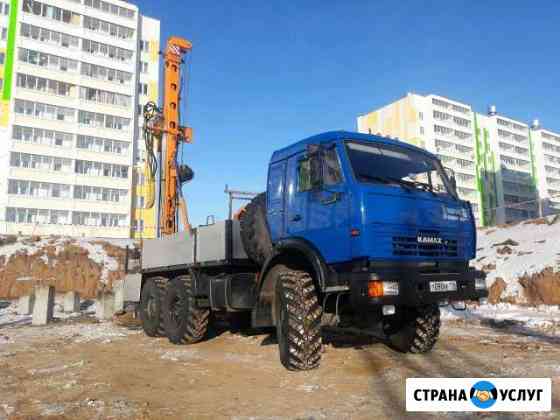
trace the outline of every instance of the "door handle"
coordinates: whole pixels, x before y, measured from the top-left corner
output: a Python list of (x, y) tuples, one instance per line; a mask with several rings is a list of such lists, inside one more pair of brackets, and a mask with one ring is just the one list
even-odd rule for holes
[(321, 200), (321, 204), (326, 205), (334, 204), (335, 203), (340, 199), (341, 195), (341, 193), (337, 192), (335, 192), (331, 197)]
[(296, 222), (301, 221), (302, 219), (301, 215), (297, 214), (292, 217), (291, 221)]

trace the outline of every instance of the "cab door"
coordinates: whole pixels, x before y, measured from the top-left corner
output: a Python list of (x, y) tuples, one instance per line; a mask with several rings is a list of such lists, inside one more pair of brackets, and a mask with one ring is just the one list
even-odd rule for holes
[[(350, 224), (349, 220), (350, 210), (350, 199), (341, 168), (339, 156), (335, 147), (330, 147), (315, 156), (307, 157), (301, 155), (295, 164), (293, 170), (296, 183), (293, 187), (295, 191), (288, 204), (287, 229), (290, 236), (298, 236), (312, 243), (321, 253), (324, 259), (329, 263), (343, 262), (351, 259)], [(319, 165), (322, 167), (321, 182), (314, 186), (312, 180), (312, 168), (316, 163), (312, 159), (320, 159)]]

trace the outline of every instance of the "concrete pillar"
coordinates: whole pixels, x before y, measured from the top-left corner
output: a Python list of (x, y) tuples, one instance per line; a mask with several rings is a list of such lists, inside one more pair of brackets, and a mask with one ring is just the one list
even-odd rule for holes
[(125, 292), (124, 281), (118, 281), (113, 285), (114, 301), (114, 309), (113, 307), (114, 313), (124, 312)]
[(18, 301), (18, 305), (17, 312), (18, 315), (31, 315), (33, 312), (34, 303), (35, 297), (33, 293), (33, 292), (29, 295), (20, 297)]
[(113, 292), (104, 291), (100, 291), (97, 295), (96, 306), (96, 318), (103, 320), (111, 320), (115, 312), (114, 307), (115, 297)]
[(74, 291), (70, 291), (65, 294), (64, 299), (64, 312), (67, 313), (75, 313), (80, 312), (80, 297), (78, 293)]
[(55, 288), (51, 286), (39, 286), (35, 288), (35, 302), (33, 312), (32, 325), (45, 325), (50, 322), (53, 318), (54, 304)]

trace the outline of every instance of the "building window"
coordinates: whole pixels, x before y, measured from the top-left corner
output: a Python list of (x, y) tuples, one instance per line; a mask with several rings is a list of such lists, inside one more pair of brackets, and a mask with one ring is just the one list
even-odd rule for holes
[(84, 5), (88, 7), (94, 8), (103, 12), (112, 14), (116, 16), (119, 16), (131, 19), (135, 18), (135, 11), (130, 9), (118, 6), (104, 1), (98, 0), (84, 0)]
[(128, 191), (126, 190), (106, 188), (88, 186), (84, 185), (76, 185), (74, 188), (74, 193), (73, 197), (78, 200), (95, 201), (106, 202), (121, 203), (125, 203), (128, 195)]
[(11, 167), (49, 171), (62, 172), (67, 173), (71, 172), (72, 164), (71, 159), (55, 158), (49, 156), (26, 154), (27, 153), (10, 152), (10, 165)]
[(23, 12), (30, 13), (39, 16), (69, 24), (76, 25), (80, 25), (81, 16), (78, 14), (65, 9), (62, 9), (58, 7), (47, 5), (37, 1), (31, 0), (23, 0)]
[(148, 84), (144, 83), (139, 83), (139, 94), (144, 95), (148, 95)]
[(67, 199), (71, 198), (71, 185), (21, 180), (14, 180), (10, 179), (8, 183), (8, 194), (13, 195), (42, 198), (60, 198)]
[(95, 137), (90, 136), (78, 135), (77, 142), (77, 148), (94, 152), (103, 153), (111, 153), (119, 155), (127, 155), (129, 150), (129, 143), (114, 140), (106, 139)]
[(12, 139), (16, 141), (49, 146), (54, 147), (60, 147), (69, 148), (73, 147), (74, 140), (74, 136), (73, 134), (38, 128), (34, 128), (15, 125), (12, 130)]
[(75, 73), (78, 71), (78, 61), (36, 51), (20, 48), (18, 54), (18, 59), (22, 62), (51, 69), (52, 70)]
[(72, 84), (54, 80), (18, 73), (17, 76), (17, 86), (23, 88), (60, 96), (73, 96), (76, 86)]
[(140, 50), (145, 52), (149, 52), (149, 41), (144, 40), (140, 40)]
[(129, 84), (132, 79), (132, 73), (126, 72), (121, 71), (109, 68), (88, 63), (82, 62), (81, 67), (81, 74), (88, 77), (99, 80), (120, 84)]
[(128, 173), (129, 171), (128, 166), (122, 165), (104, 163), (100, 162), (96, 162), (80, 160), (75, 160), (75, 173), (83, 175), (102, 177), (106, 177), (128, 179)]
[(84, 87), (80, 87), (80, 99), (90, 102), (94, 102), (104, 104), (117, 106), (124, 107), (129, 107), (131, 104), (131, 98), (130, 96), (102, 90), (92, 88)]
[(419, 112), (419, 118), (422, 122), (423, 118), (423, 112)]
[(20, 33), (24, 37), (65, 48), (71, 48), (75, 49), (79, 48), (79, 38), (77, 37), (46, 29), (37, 27), (26, 23), (22, 23)]
[(62, 107), (17, 99), (14, 102), (14, 110), (16, 114), (24, 115), (42, 119), (70, 122), (75, 122), (75, 110), (71, 108)]
[(126, 39), (130, 39), (134, 37), (134, 30), (130, 28), (115, 24), (92, 17), (88, 16), (84, 16), (83, 23), (84, 28), (93, 31), (108, 35), (115, 38)]
[(8, 207), (6, 210), (6, 220), (11, 223), (46, 224), (69, 224), (70, 220), (68, 211), (36, 209), (18, 208)]
[(95, 128), (104, 128), (124, 131), (129, 130), (131, 119), (125, 118), (80, 110), (79, 112), (78, 119), (79, 124)]
[(425, 134), (424, 126), (423, 128), (421, 125), (420, 130), (420, 134), (423, 135)]
[(146, 74), (144, 73), (148, 73), (148, 63), (146, 62), (141, 61), (140, 64), (140, 72)]
[(74, 211), (72, 214), (72, 224), (76, 225), (98, 227), (124, 227), (126, 223), (127, 215), (101, 213), (79, 212)]
[(1, 29), (1, 40), (4, 41), (7, 39), (7, 28), (3, 27)]
[(90, 54), (101, 57), (106, 58), (117, 61), (130, 62), (133, 56), (133, 51), (93, 41), (87, 39), (83, 39), (82, 46), (82, 50)]

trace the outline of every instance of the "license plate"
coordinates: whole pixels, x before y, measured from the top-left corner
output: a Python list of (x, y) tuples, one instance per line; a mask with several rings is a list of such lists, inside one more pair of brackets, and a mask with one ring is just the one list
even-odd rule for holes
[(455, 291), (457, 290), (457, 286), (456, 281), (437, 281), (433, 282), (430, 282), (430, 292), (442, 292)]

